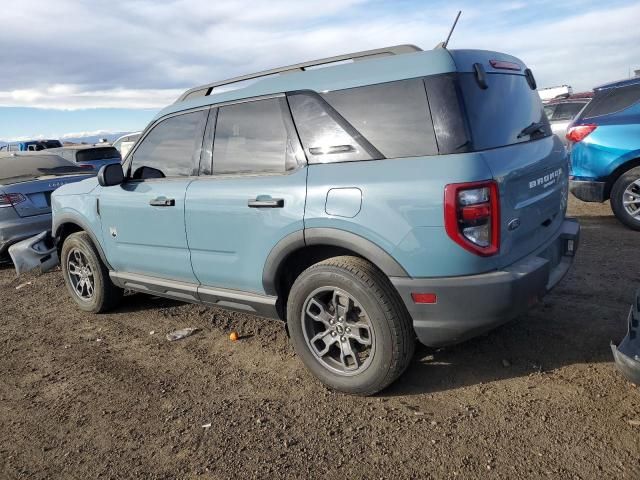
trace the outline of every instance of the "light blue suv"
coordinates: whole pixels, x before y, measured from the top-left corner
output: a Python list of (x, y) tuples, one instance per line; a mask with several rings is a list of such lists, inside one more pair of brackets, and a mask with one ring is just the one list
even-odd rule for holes
[(191, 89), (150, 123), (122, 165), (103, 166), (97, 178), (60, 188), (53, 196), (54, 233), (58, 242), (65, 281), (73, 299), (85, 311), (102, 312), (115, 307), (125, 289), (284, 319), (296, 352), (314, 375), (331, 388), (348, 393), (373, 394), (393, 382), (409, 365), (417, 338), (429, 347), (452, 344), (488, 330), (522, 313), (558, 283), (570, 266), (578, 245), (579, 223), (565, 217), (568, 187), (568, 161), (562, 142), (550, 132), (531, 71), (518, 59), (498, 52), (436, 49), (428, 51), (405, 45), (340, 56), (257, 73)]

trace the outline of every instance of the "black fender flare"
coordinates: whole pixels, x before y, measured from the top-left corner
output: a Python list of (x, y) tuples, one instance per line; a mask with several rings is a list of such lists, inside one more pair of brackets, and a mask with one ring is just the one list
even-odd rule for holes
[(329, 246), (347, 249), (373, 263), (389, 277), (409, 277), (408, 273), (391, 255), (379, 246), (367, 239), (354, 233), (343, 230), (331, 228), (308, 228), (294, 232), (286, 236), (275, 245), (266, 259), (263, 271), (262, 281), (265, 292), (269, 295), (277, 295), (276, 282), (281, 264), (289, 255), (298, 250), (307, 246)]
[(108, 261), (100, 243), (97, 239), (96, 235), (86, 222), (77, 216), (68, 213), (64, 213), (56, 216), (52, 226), (52, 233), (58, 247), (61, 248), (62, 246), (57, 244), (60, 238), (60, 229), (66, 224), (74, 224), (81, 228), (85, 232), (89, 235), (103, 263), (109, 270), (113, 270)]

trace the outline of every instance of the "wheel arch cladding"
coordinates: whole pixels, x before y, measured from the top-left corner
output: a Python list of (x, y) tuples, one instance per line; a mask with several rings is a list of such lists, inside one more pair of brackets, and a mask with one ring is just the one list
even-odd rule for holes
[(283, 275), (287, 274), (289, 267), (301, 264), (308, 266), (334, 256), (348, 254), (361, 257), (374, 265), (389, 277), (407, 277), (408, 273), (390, 254), (377, 245), (365, 238), (347, 231), (329, 228), (310, 228), (303, 231), (297, 231), (283, 238), (271, 251), (265, 263), (262, 281), (266, 293), (270, 295), (277, 295), (280, 281)]
[(60, 254), (64, 240), (73, 233), (83, 231), (88, 234), (102, 261), (109, 270), (113, 270), (112, 269), (107, 260), (101, 245), (93, 232), (86, 223), (73, 216), (67, 215), (62, 215), (55, 220), (53, 235), (56, 240), (58, 252)]
[(636, 157), (625, 162), (620, 165), (615, 169), (611, 173), (606, 180), (606, 184), (604, 194), (605, 200), (610, 198), (611, 191), (613, 188), (613, 186), (618, 179), (628, 171), (636, 167), (640, 166), (640, 157)]

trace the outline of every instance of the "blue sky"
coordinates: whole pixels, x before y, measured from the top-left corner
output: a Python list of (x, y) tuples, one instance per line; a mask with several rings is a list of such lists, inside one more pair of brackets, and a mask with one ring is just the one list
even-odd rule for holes
[(520, 57), (533, 69), (540, 87), (568, 83), (578, 90), (589, 89), (598, 84), (628, 76), (630, 69), (640, 69), (640, 29), (636, 28), (640, 12), (640, 2), (591, 0), (473, 1), (290, 0), (125, 0), (3, 0), (3, 26), (0, 30), (0, 65), (0, 140), (34, 137), (62, 137), (142, 129), (157, 110), (173, 101), (182, 91), (195, 85), (271, 67), (348, 52), (408, 42), (429, 49), (444, 39), (458, 8), (464, 11), (449, 48), (479, 48), (504, 51)]

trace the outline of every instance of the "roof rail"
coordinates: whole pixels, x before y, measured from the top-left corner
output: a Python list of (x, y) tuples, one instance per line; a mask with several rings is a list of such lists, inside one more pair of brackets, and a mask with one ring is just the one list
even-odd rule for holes
[(343, 61), (352, 60), (356, 61), (365, 60), (382, 56), (397, 55), (422, 51), (419, 47), (409, 44), (406, 44), (345, 54), (301, 63), (267, 70), (212, 83), (192, 88), (188, 90), (179, 97), (176, 103), (189, 99), (199, 97), (210, 95), (214, 88), (222, 86), (267, 76), (300, 71), (304, 71), (309, 68)]

